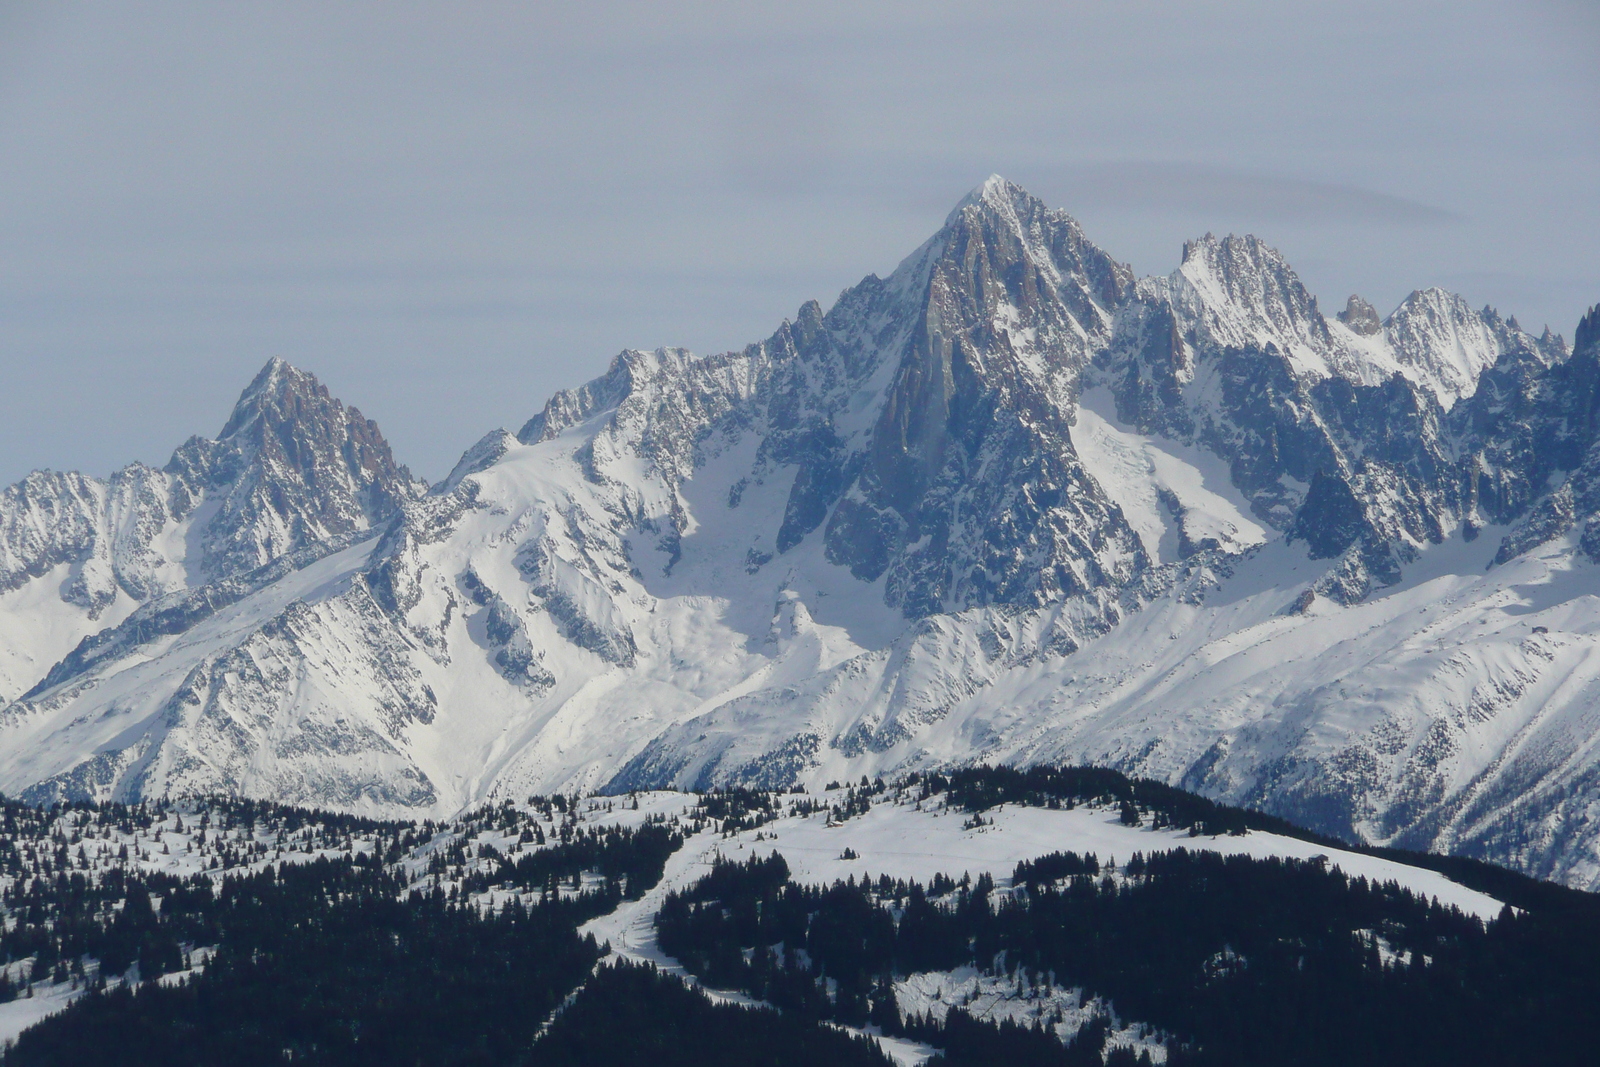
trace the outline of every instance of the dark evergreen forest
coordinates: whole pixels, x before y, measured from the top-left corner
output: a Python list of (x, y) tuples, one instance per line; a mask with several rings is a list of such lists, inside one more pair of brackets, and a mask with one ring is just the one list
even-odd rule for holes
[(493, 917), (419, 893), (401, 901), (387, 875), (351, 864), (320, 860), (229, 883), (202, 913), (217, 927), (219, 949), (202, 974), (178, 985), (144, 984), (134, 993), (126, 986), (80, 1000), (20, 1036), (5, 1064), (96, 1064), (162, 1067), (283, 1064), (498, 1064), (518, 1062), (543, 1018), (581, 981), (598, 956), (597, 947), (576, 937), (576, 923), (606, 906), (599, 896), (508, 910)]
[(1022, 993), (1046, 980), (1109, 998), (1122, 1018), (1149, 1022), (1168, 1034), (1172, 1064), (1432, 1064), (1565, 1062), (1592, 1040), (1592, 1006), (1600, 1001), (1600, 932), (1593, 911), (1504, 912), (1489, 925), (1390, 885), (1375, 885), (1313, 861), (1258, 859), (1182, 850), (1135, 857), (1113, 872), (1095, 857), (1061, 853), (1017, 865), (1013, 891), (998, 891), (987, 877), (958, 884), (944, 877), (927, 886), (884, 878), (819, 887), (793, 884), (781, 856), (720, 865), (698, 885), (668, 896), (657, 918), (661, 947), (714, 987), (735, 988), (804, 1016), (909, 1033), (967, 1062), (1050, 1063), (1099, 1062), (1105, 1031), (1089, 1024), (1068, 1047), (960, 1018), (903, 1022), (892, 988), (895, 976), (972, 966), (1014, 975)]
[(649, 965), (603, 964), (571, 1007), (564, 1011), (536, 1046), (529, 1062), (540, 1067), (601, 1067), (605, 1065), (649, 1065), (653, 1067), (801, 1067), (892, 1067), (892, 1060), (870, 1039), (845, 1034), (794, 1014), (714, 1003), (676, 978), (660, 974)]
[[(925, 885), (879, 876), (827, 886), (796, 885), (781, 855), (716, 865), (702, 881), (667, 895), (656, 919), (661, 946), (711, 987), (741, 990), (779, 1011), (722, 1005), (654, 969), (613, 963), (577, 927), (654, 887), (687, 832), (752, 833), (776, 818), (817, 813), (844, 823), (889, 798), (964, 807), (976, 832), (996, 805), (1095, 806), (1131, 825), (1187, 829), (1194, 836), (1264, 830), (1322, 841), (1278, 820), (1100, 769), (974, 769), (885, 782), (863, 780), (820, 797), (729, 788), (706, 794), (680, 818), (653, 814), (628, 831), (603, 824), (622, 799), (551, 798), (487, 808), (450, 824), (387, 823), (244, 801), (210, 801), (201, 807), (82, 805), (46, 810), (0, 801), (0, 1000), (29, 995), (40, 982), (90, 991), (0, 1053), (0, 1067), (309, 1065), (726, 1064), (888, 1064), (879, 1047), (827, 1024), (874, 1028), (940, 1049), (933, 1067), (1137, 1067), (1143, 1058), (1118, 1042), (1108, 1013), (1074, 1015), (1065, 1044), (1051, 1031), (1068, 988), (1110, 1003), (1121, 1023), (1146, 1023), (1174, 1065), (1491, 1063), (1584, 1062), (1600, 988), (1600, 899), (1465, 859), (1368, 850), (1441, 871), (1513, 904), (1488, 924), (1390, 886), (1350, 878), (1323, 862), (1223, 857), (1197, 848), (1110, 859), (1062, 852), (1018, 862), (1010, 886), (948, 873)], [(918, 1015), (896, 1001), (895, 981), (965, 965), (1010, 984), (1025, 1021), (994, 1024), (956, 1009)], [(171, 846), (210, 872), (180, 878), (140, 867)]]
[[(216, 890), (209, 879), (108, 877), (93, 885), (77, 874), (32, 882), (6, 947), (47, 951), (60, 960), (96, 957), (101, 977), (136, 963), (144, 980), (182, 968), (183, 945), (217, 945), (203, 972), (173, 986), (152, 982), (100, 990), (23, 1033), (2, 1061), (10, 1065), (242, 1065), (291, 1062), (334, 1065), (515, 1064), (526, 1060), (539, 1026), (592, 969), (602, 950), (577, 934), (576, 926), (654, 884), (682, 837), (665, 827), (648, 826), (636, 831), (580, 834), (500, 869), (506, 883), (539, 889), (596, 875), (596, 888), (549, 896), (530, 907), (517, 900), (495, 913), (449, 899), (441, 892), (406, 894), (403, 882), (375, 856), (281, 864), (257, 874), (226, 878)], [(160, 891), (160, 912), (151, 907), (151, 890)]]

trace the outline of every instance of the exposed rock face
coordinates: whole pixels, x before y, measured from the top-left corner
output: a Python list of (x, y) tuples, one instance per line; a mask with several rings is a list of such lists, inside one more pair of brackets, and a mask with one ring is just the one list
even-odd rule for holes
[(117, 472), (107, 483), (73, 472), (38, 471), (0, 493), (0, 592), (13, 592), (63, 566), (71, 568), (60, 588), (60, 597), (97, 619), (121, 589), (140, 600), (166, 588), (176, 580), (170, 563), (154, 544), (169, 522), (168, 481), (161, 473), (136, 464)]
[(165, 469), (173, 479), (174, 511), (188, 515), (204, 500), (215, 502), (215, 512), (199, 531), (202, 576), (210, 578), (251, 570), (297, 548), (371, 527), (395, 515), (403, 502), (418, 495), (420, 488), (395, 461), (376, 424), (340, 404), (315, 377), (274, 358), (247, 388), (216, 441), (194, 437), (179, 448)]
[[(694, 471), (697, 440), (708, 435), (729, 443), (757, 426), (763, 431), (755, 477), (773, 465), (796, 469), (781, 524), (749, 559), (780, 557), (821, 526), (828, 559), (868, 584), (884, 578), (886, 601), (912, 617), (988, 603), (1042, 603), (1065, 593), (1124, 583), (1148, 562), (1130, 528), (1074, 458), (1070, 437), (1071, 403), (1079, 373), (1110, 335), (1111, 311), (1133, 287), (1129, 271), (1085, 240), (1077, 223), (1002, 180), (992, 179), (958, 206), (941, 232), (885, 281), (872, 276), (845, 293), (826, 316), (814, 302), (765, 342), (739, 353), (695, 361), (682, 351), (622, 354), (604, 379), (558, 396), (518, 434), (523, 442), (544, 441), (610, 407), (617, 412), (585, 457), (592, 477), (604, 479), (617, 458), (650, 460), (669, 498)], [(684, 532), (682, 513), (667, 500), (661, 542), (669, 553)]]
[(1502, 564), (1583, 524), (1585, 528), (1584, 550), (1592, 560), (1594, 539), (1588, 532), (1600, 505), (1600, 312), (1593, 309), (1578, 326), (1572, 358), (1547, 365), (1533, 352), (1509, 364), (1500, 375), (1486, 376), (1483, 398), (1474, 398), (1475, 481), (1468, 484), (1477, 508), (1488, 521), (1513, 524), (1494, 560)]
[[(912, 617), (992, 603), (1033, 605), (1107, 585), (1120, 586), (1150, 563), (1124, 518), (1077, 461), (1069, 433), (1075, 378), (1110, 333), (1111, 311), (1133, 287), (1130, 272), (1085, 241), (1077, 224), (1005, 182), (991, 180), (956, 210), (916, 271), (917, 300), (897, 307), (905, 340), (889, 384), (864, 447), (797, 483), (790, 510), (819, 518), (832, 503), (823, 486), (837, 486), (838, 499), (826, 526), (827, 557), (867, 583), (886, 575), (886, 600)], [(795, 522), (788, 543), (806, 530)]]
[(1600, 311), (1580, 325), (1574, 349), (1435, 289), (1415, 292), (1385, 320), (1357, 297), (1329, 319), (1280, 254), (1252, 236), (1193, 240), (1172, 276), (1137, 280), (1066, 217), (1001, 179), (990, 179), (888, 278), (867, 277), (825, 310), (813, 301), (757, 345), (703, 358), (675, 349), (620, 354), (600, 379), (556, 396), (516, 434), (491, 432), (429, 493), (395, 465), (375, 427), (286, 364), (263, 370), (216, 441), (191, 440), (163, 472), (131, 467), (108, 481), (39, 473), (0, 497), (0, 639), (47, 620), (55, 641), (0, 660), (0, 789), (41, 798), (224, 790), (361, 810), (446, 812), (509, 791), (811, 781), (974, 760), (1102, 762), (1291, 815), (1334, 834), (1466, 851), (1581, 884), (1600, 884), (1600, 762), (1592, 755), (1600, 659), (1592, 606), (1600, 577)]
[(1371, 304), (1357, 294), (1352, 294), (1348, 297), (1345, 309), (1337, 314), (1338, 320), (1346, 325), (1352, 332), (1364, 337), (1370, 337), (1383, 331), (1383, 324), (1378, 312)]

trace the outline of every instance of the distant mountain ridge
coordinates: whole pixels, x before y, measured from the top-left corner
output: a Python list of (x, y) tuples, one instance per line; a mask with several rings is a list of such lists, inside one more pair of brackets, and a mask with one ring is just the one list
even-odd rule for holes
[(75, 473), (38, 472), (0, 492), (0, 595), (22, 592), (40, 581), (56, 587), (62, 602), (80, 611), (55, 620), (56, 634), (7, 632), (0, 644), (0, 699), (13, 699), (76, 643), (143, 602), (256, 569), (281, 557), (383, 524), (398, 514), (402, 501), (420, 496), (427, 489), (396, 464), (376, 424), (342, 405), (312, 376), (274, 358), (248, 387), (216, 440), (191, 436), (160, 471), (135, 463), (102, 480)]
[(1002, 179), (990, 178), (888, 278), (868, 277), (826, 309), (811, 301), (766, 340), (725, 355), (625, 351), (598, 380), (558, 394), (517, 433), (490, 432), (431, 490), (397, 466), (377, 429), (308, 376), (276, 360), (251, 384), (217, 440), (191, 439), (163, 472), (131, 467), (107, 481), (37, 473), (0, 497), (0, 790), (39, 798), (235, 793), (362, 812), (447, 811), (493, 796), (576, 788), (808, 782), (972, 762), (1095, 762), (1268, 810), (1339, 836), (1476, 855), (1580, 885), (1600, 884), (1600, 838), (1587, 813), (1600, 797), (1596, 595), (1600, 593), (1600, 310), (1584, 318), (1572, 347), (1437, 289), (1415, 292), (1384, 320), (1358, 296), (1329, 318), (1278, 253), (1252, 236), (1192, 240), (1172, 276), (1142, 279), (1089, 241), (1077, 222)]

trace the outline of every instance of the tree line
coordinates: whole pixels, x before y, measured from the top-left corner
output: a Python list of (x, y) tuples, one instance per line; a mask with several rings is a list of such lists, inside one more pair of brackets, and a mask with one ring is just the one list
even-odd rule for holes
[[(1590, 1040), (1592, 1004), (1600, 1003), (1600, 927), (1585, 913), (1505, 910), (1489, 924), (1395, 886), (1351, 877), (1321, 861), (1233, 856), (1180, 849), (1134, 858), (1114, 869), (1093, 857), (1058, 854), (1018, 865), (1012, 890), (998, 890), (988, 876), (931, 886), (885, 877), (813, 887), (793, 883), (781, 855), (720, 864), (700, 883), (668, 896), (656, 919), (662, 947), (710, 985), (738, 989), (807, 1017), (907, 1033), (936, 1024), (980, 1035), (963, 1020), (906, 1020), (895, 999), (896, 978), (969, 966), (1014, 975), (1023, 994), (1042, 982), (1109, 999), (1121, 1017), (1150, 1023), (1167, 1034), (1170, 1064), (1426, 1064), (1563, 1062)], [(1074, 1040), (1053, 1061), (1069, 1064)]]

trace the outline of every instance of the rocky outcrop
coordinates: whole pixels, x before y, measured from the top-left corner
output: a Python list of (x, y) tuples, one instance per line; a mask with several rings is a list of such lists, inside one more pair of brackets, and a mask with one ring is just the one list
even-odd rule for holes
[(1358, 336), (1368, 337), (1378, 334), (1383, 330), (1383, 322), (1375, 307), (1357, 294), (1352, 294), (1348, 297), (1345, 309), (1336, 314), (1337, 319)]
[(165, 469), (172, 480), (173, 512), (189, 515), (207, 501), (215, 510), (198, 530), (198, 572), (208, 579), (250, 570), (304, 546), (370, 528), (396, 515), (403, 502), (419, 495), (423, 488), (396, 464), (376, 424), (334, 399), (315, 377), (274, 358), (245, 391), (217, 439), (192, 438), (177, 450)]

